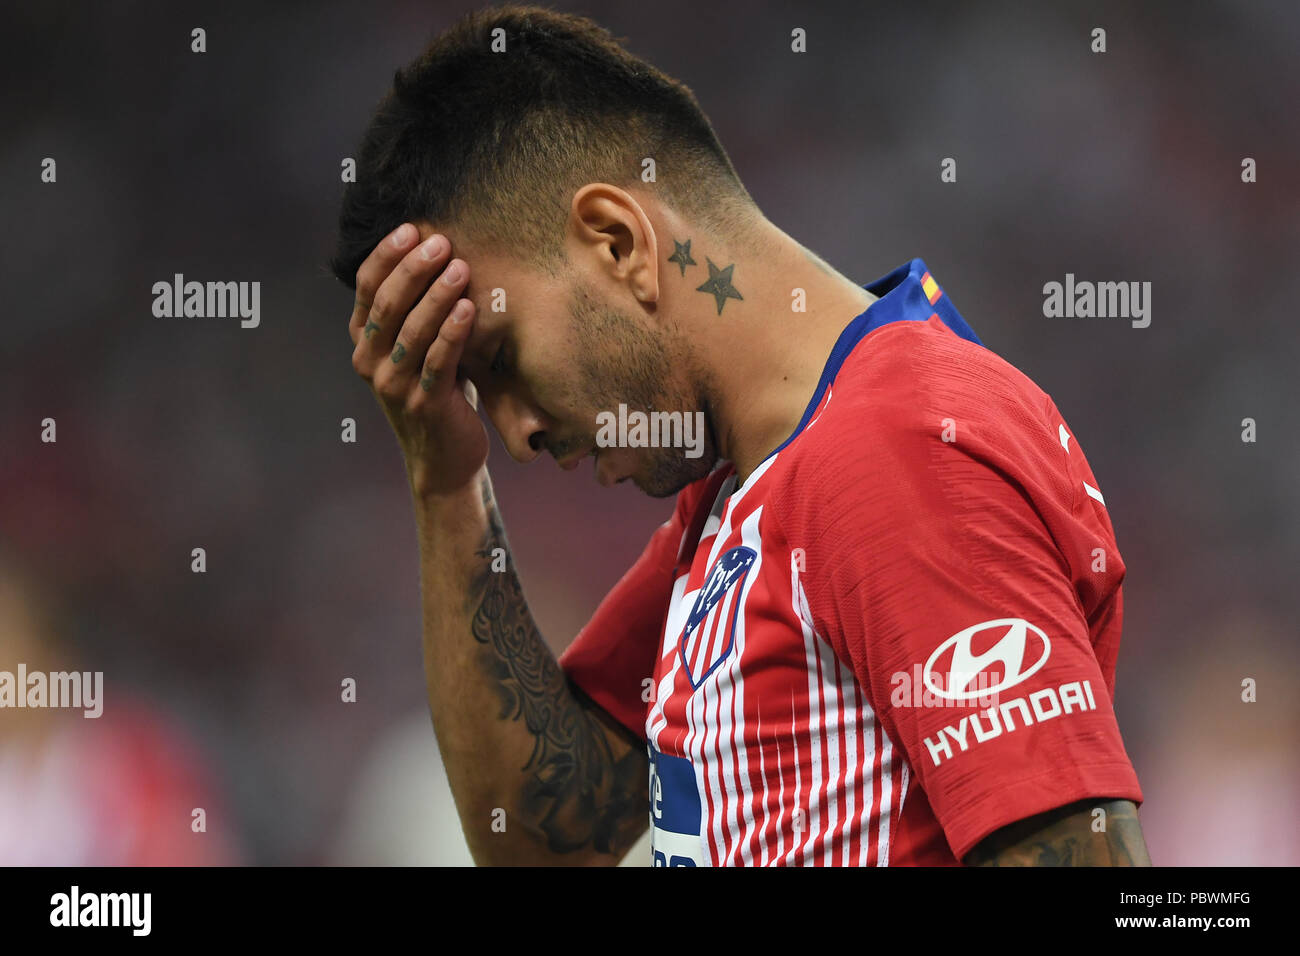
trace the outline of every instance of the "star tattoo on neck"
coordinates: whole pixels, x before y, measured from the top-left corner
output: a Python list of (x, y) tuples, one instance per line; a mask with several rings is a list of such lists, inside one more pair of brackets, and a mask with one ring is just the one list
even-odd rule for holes
[(744, 300), (732, 283), (732, 274), (734, 267), (734, 263), (720, 270), (711, 260), (705, 257), (709, 271), (709, 279), (695, 290), (712, 294), (715, 298), (718, 314), (720, 315), (726, 300), (732, 298), (739, 300)]
[(684, 244), (674, 239), (675, 250), (674, 254), (668, 257), (668, 261), (678, 263), (683, 277), (687, 265), (693, 265), (697, 264), (690, 254), (690, 249), (691, 241), (689, 238)]

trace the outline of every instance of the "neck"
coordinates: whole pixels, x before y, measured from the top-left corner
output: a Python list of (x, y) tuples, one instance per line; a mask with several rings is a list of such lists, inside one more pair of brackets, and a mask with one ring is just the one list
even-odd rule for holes
[[(678, 287), (683, 290), (684, 326), (690, 330), (691, 348), (700, 359), (708, 389), (711, 423), (720, 456), (733, 462), (741, 482), (796, 429), (813, 395), (830, 352), (845, 326), (877, 298), (840, 273), (768, 221), (762, 220), (753, 240), (733, 247), (703, 237), (689, 253), (703, 269), (689, 268)], [(731, 268), (730, 274), (716, 279), (703, 294), (696, 289), (710, 277), (706, 260), (712, 260), (716, 273)], [(670, 284), (679, 279), (679, 266), (671, 265), (665, 277)]]

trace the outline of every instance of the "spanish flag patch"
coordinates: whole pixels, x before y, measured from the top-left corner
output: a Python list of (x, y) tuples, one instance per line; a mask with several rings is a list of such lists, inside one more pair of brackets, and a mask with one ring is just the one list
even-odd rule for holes
[(934, 304), (943, 293), (928, 271), (925, 271), (921, 278), (921, 284), (930, 304)]

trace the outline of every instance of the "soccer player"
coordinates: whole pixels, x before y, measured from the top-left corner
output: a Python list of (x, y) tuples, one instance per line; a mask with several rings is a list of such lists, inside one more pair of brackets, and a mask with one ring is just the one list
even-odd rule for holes
[[(357, 181), (345, 190), (334, 273), (357, 292), (350, 322), (354, 369), (372, 386), (404, 453), (420, 544), (425, 667), (434, 726), (467, 840), (479, 863), (615, 864), (650, 824), (656, 865), (1148, 864), (1136, 810), (1143, 797), (1111, 709), (1125, 572), (1097, 478), (1051, 398), (981, 343), (923, 260), (914, 258), (864, 287), (844, 277), (766, 219), (748, 194), (689, 89), (626, 51), (589, 19), (514, 6), (467, 15), (396, 76), (361, 143)], [(675, 509), (558, 662), (537, 630), (517, 577), (485, 464), (489, 447), (480, 405), (518, 462), (549, 453), (566, 470), (590, 456), (601, 485), (630, 480), (651, 496), (676, 496)], [(624, 427), (633, 410), (657, 427)], [(687, 420), (704, 425), (688, 445)]]

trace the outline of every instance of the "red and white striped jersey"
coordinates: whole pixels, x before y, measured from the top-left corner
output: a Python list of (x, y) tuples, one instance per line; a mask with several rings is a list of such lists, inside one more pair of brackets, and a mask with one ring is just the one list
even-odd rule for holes
[(836, 865), (955, 864), (985, 836), (1004, 825), (1087, 797), (1143, 800), (1112, 710), (1114, 668), (1121, 630), (1123, 565), (1097, 480), (1054, 403), (1025, 376), (981, 344), (918, 258), (865, 287), (880, 298), (844, 328), (798, 429), (740, 485), (728, 462), (679, 493), (676, 509), (560, 660), (564, 670), (587, 694), (646, 741), (655, 865)]

